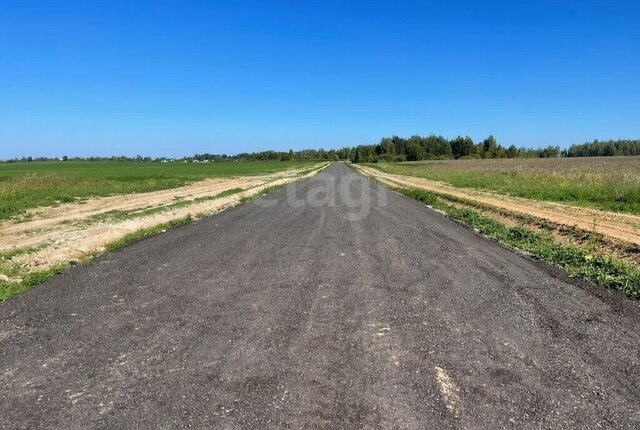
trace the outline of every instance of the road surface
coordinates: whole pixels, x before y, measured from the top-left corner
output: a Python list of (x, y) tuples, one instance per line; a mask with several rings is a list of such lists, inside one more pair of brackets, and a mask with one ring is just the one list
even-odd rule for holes
[(5, 428), (226, 428), (630, 428), (640, 428), (640, 320), (637, 303), (568, 278), (559, 271), (510, 251), (418, 203), (382, 189), (338, 162), (317, 176), (271, 195), (110, 253), (85, 266), (79, 266), (0, 306), (0, 427)]

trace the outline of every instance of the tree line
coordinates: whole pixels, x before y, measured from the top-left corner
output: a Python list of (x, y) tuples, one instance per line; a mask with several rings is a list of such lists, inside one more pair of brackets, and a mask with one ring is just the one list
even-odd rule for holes
[(528, 148), (511, 145), (507, 147), (500, 145), (492, 135), (476, 143), (472, 138), (459, 136), (452, 139), (447, 139), (442, 136), (431, 135), (424, 137), (415, 135), (408, 138), (404, 138), (396, 136), (383, 138), (377, 145), (361, 145), (351, 149), (350, 154), (347, 158), (354, 162), (375, 162), (414, 161), (438, 159), (485, 159), (508, 158), (547, 158), (570, 157), (617, 156), (629, 156), (640, 155), (640, 140), (616, 140), (600, 141), (596, 140), (582, 144), (574, 144), (568, 149), (562, 150), (557, 146), (548, 146), (544, 148)]
[(603, 141), (596, 140), (579, 145), (573, 144), (567, 151), (567, 157), (582, 157), (605, 156), (629, 156), (640, 155), (640, 140), (611, 140)]
[(404, 138), (396, 136), (383, 138), (377, 145), (360, 145), (353, 149), (350, 158), (353, 162), (404, 161), (417, 161), (429, 159), (468, 159), (521, 158), (551, 158), (558, 157), (563, 154), (558, 146), (550, 146), (538, 149), (524, 148), (518, 148), (514, 145), (507, 147), (500, 145), (492, 135), (476, 143), (472, 138), (467, 136), (448, 139), (442, 136), (431, 135), (424, 137), (415, 135), (408, 138)]
[(2, 160), (0, 162), (10, 163), (21, 162), (59, 161), (99, 161), (122, 162), (128, 161), (131, 162), (156, 162), (172, 160), (172, 159), (165, 157), (159, 157), (155, 158), (147, 156), (145, 157), (138, 155), (133, 157), (127, 156), (101, 156), (79, 157), (80, 156), (70, 157), (65, 155), (60, 157), (24, 157)]
[(362, 145), (337, 149), (307, 149), (296, 151), (266, 151), (247, 153), (241, 153), (234, 155), (204, 153), (175, 159), (164, 157), (155, 158), (138, 155), (134, 157), (122, 156), (100, 157), (24, 157), (7, 160), (3, 162), (22, 162), (59, 160), (90, 161), (179, 162), (222, 162), (245, 161), (348, 160), (358, 163), (413, 161), (436, 159), (474, 159), (519, 158), (543, 158), (640, 155), (640, 140), (616, 140), (600, 141), (596, 140), (582, 144), (575, 144), (565, 151), (556, 146), (548, 146), (544, 148), (528, 148), (511, 145), (507, 147), (500, 145), (492, 135), (478, 142), (467, 136), (448, 139), (442, 136), (431, 135), (423, 137), (415, 135), (408, 138), (395, 136), (382, 138), (379, 143), (371, 145)]

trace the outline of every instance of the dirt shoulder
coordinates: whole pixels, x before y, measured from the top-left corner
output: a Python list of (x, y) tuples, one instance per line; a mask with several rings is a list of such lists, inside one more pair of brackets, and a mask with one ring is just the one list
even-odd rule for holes
[(300, 178), (313, 175), (328, 164), (323, 163), (315, 166), (314, 170), (302, 175), (309, 167), (294, 169), (263, 176), (207, 179), (182, 187), (160, 191), (91, 199), (81, 202), (34, 209), (29, 214), (31, 220), (22, 222), (8, 221), (0, 224), (0, 255), (6, 255), (0, 263), (5, 269), (10, 268), (11, 275), (1, 277), (0, 284), (20, 282), (22, 274), (45, 270), (57, 264), (79, 260), (88, 255), (104, 251), (106, 245), (130, 233), (188, 216), (198, 217), (215, 213), (238, 204), (247, 198), (262, 192), (269, 187), (287, 184)]
[(517, 197), (508, 196), (474, 189), (454, 187), (448, 184), (423, 178), (389, 174), (367, 166), (353, 165), (361, 172), (391, 186), (417, 188), (436, 193), (470, 201), (498, 209), (507, 211), (586, 231), (592, 231), (615, 240), (640, 245), (640, 216), (610, 212), (600, 210), (577, 207), (551, 202), (538, 201)]

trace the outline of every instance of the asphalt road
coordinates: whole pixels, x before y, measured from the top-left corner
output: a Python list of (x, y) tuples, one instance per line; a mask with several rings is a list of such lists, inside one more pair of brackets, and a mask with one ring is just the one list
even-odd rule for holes
[(414, 201), (384, 190), (336, 163), (314, 178), (296, 183), (297, 201), (290, 188), (132, 245), (62, 274), (28, 293), (0, 305), (0, 425), (4, 428), (228, 428), (640, 428), (640, 319), (636, 302), (567, 278), (562, 273), (502, 247)]

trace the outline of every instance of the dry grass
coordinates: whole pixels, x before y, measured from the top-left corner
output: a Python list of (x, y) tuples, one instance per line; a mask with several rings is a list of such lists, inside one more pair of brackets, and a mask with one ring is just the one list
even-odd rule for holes
[(640, 157), (595, 157), (589, 158), (533, 159), (461, 160), (444, 160), (420, 162), (370, 165), (388, 173), (422, 177), (445, 182), (457, 187), (464, 187), (489, 190), (510, 195), (540, 200), (561, 202), (607, 210), (640, 214)]

